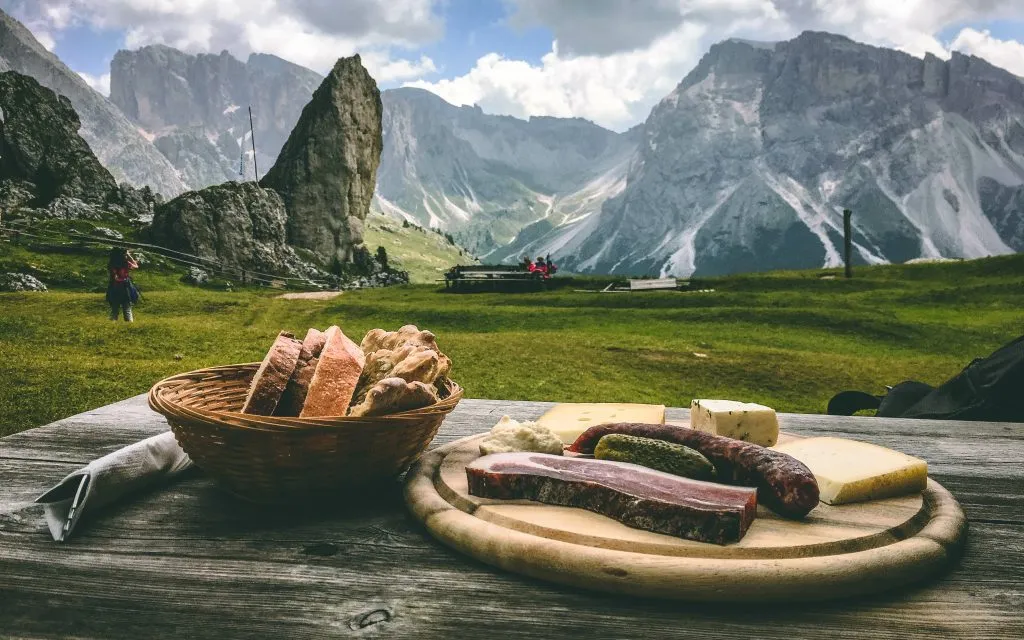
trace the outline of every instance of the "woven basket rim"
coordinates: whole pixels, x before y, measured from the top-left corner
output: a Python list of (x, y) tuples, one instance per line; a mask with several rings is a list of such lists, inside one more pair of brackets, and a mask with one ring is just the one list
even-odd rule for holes
[(221, 375), (233, 376), (257, 369), (260, 362), (251, 362), (209, 367), (172, 375), (159, 381), (152, 386), (147, 396), (149, 405), (153, 410), (169, 418), (184, 418), (223, 428), (237, 430), (252, 430), (278, 432), (284, 431), (333, 429), (371, 424), (377, 427), (392, 427), (398, 429), (419, 423), (425, 419), (450, 413), (463, 397), (464, 389), (452, 379), (445, 380), (449, 392), (447, 397), (427, 407), (379, 416), (335, 416), (307, 418), (245, 414), (235, 411), (222, 411), (189, 406), (167, 397), (169, 393), (204, 379)]

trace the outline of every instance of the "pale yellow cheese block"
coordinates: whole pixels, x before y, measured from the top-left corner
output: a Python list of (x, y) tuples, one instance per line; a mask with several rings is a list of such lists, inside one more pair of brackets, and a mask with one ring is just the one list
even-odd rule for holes
[(631, 422), (661, 424), (665, 421), (665, 405), (598, 403), (563, 403), (555, 406), (538, 419), (537, 423), (550, 429), (560, 437), (565, 444), (571, 443), (589, 427), (603, 423), (620, 422)]
[(779, 435), (779, 426), (776, 413), (772, 408), (759, 404), (726, 400), (704, 399), (693, 399), (690, 406), (691, 428), (721, 436), (746, 441), (766, 447), (776, 445)]
[(820, 492), (820, 500), (828, 504), (835, 505), (906, 495), (924, 490), (927, 483), (927, 463), (923, 460), (883, 447), (868, 443), (832, 437), (815, 437), (778, 444), (774, 449), (785, 453), (804, 463), (815, 476)]

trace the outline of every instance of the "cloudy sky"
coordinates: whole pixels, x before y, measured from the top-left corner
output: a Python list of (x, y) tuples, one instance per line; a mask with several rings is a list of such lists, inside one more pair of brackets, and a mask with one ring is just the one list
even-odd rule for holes
[(22, 20), (37, 38), (103, 93), (109, 90), (109, 63), (116, 50), (161, 42), (193, 53), (229, 51), (241, 59), (254, 51), (271, 53), (324, 73), (338, 57), (358, 52), (382, 88), (409, 85), (430, 89), (454, 104), (478, 104), (491, 114), (581, 116), (620, 131), (644, 119), (652, 105), (669, 92), (694, 65), (712, 43), (732, 36), (773, 41), (792, 37), (806, 29), (834, 31), (864, 42), (897, 48), (919, 56), (928, 51), (945, 58), (952, 50), (973, 53), (1024, 77), (1024, 0), (0, 0), (0, 7)]

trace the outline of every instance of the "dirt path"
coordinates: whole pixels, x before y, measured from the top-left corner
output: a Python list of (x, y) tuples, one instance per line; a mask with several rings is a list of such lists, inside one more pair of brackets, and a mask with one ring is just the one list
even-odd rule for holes
[(332, 299), (341, 295), (344, 292), (338, 291), (316, 291), (314, 292), (287, 293), (277, 296), (277, 298), (282, 299), (294, 300), (298, 299), (309, 300), (325, 300)]

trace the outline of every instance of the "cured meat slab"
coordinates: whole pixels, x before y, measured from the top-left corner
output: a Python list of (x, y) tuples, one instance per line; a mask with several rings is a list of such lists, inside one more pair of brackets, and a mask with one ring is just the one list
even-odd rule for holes
[(607, 516), (632, 527), (698, 541), (722, 544), (740, 541), (756, 514), (756, 488), (734, 487), (688, 479), (632, 464), (538, 453), (500, 453), (480, 458), (465, 466), (469, 494), (478, 497), (502, 499), (525, 499), (556, 505), (580, 508)]
[[(821, 504), (801, 520), (785, 519), (759, 503), (756, 517), (741, 541), (724, 545), (704, 543), (631, 527), (607, 516), (580, 508), (551, 505), (529, 500), (499, 500), (470, 495), (466, 467), (480, 458), (479, 443), (491, 425), (481, 420), (480, 434), (427, 451), (406, 477), (405, 498), (411, 513), (433, 537), (454, 549), (495, 567), (575, 588), (638, 596), (700, 601), (796, 603), (874, 593), (884, 588), (891, 589), (943, 572), (956, 558), (967, 534), (966, 519), (957, 501), (940, 485), (930, 478), (923, 494), (837, 506)], [(783, 430), (779, 442), (797, 439)]]

